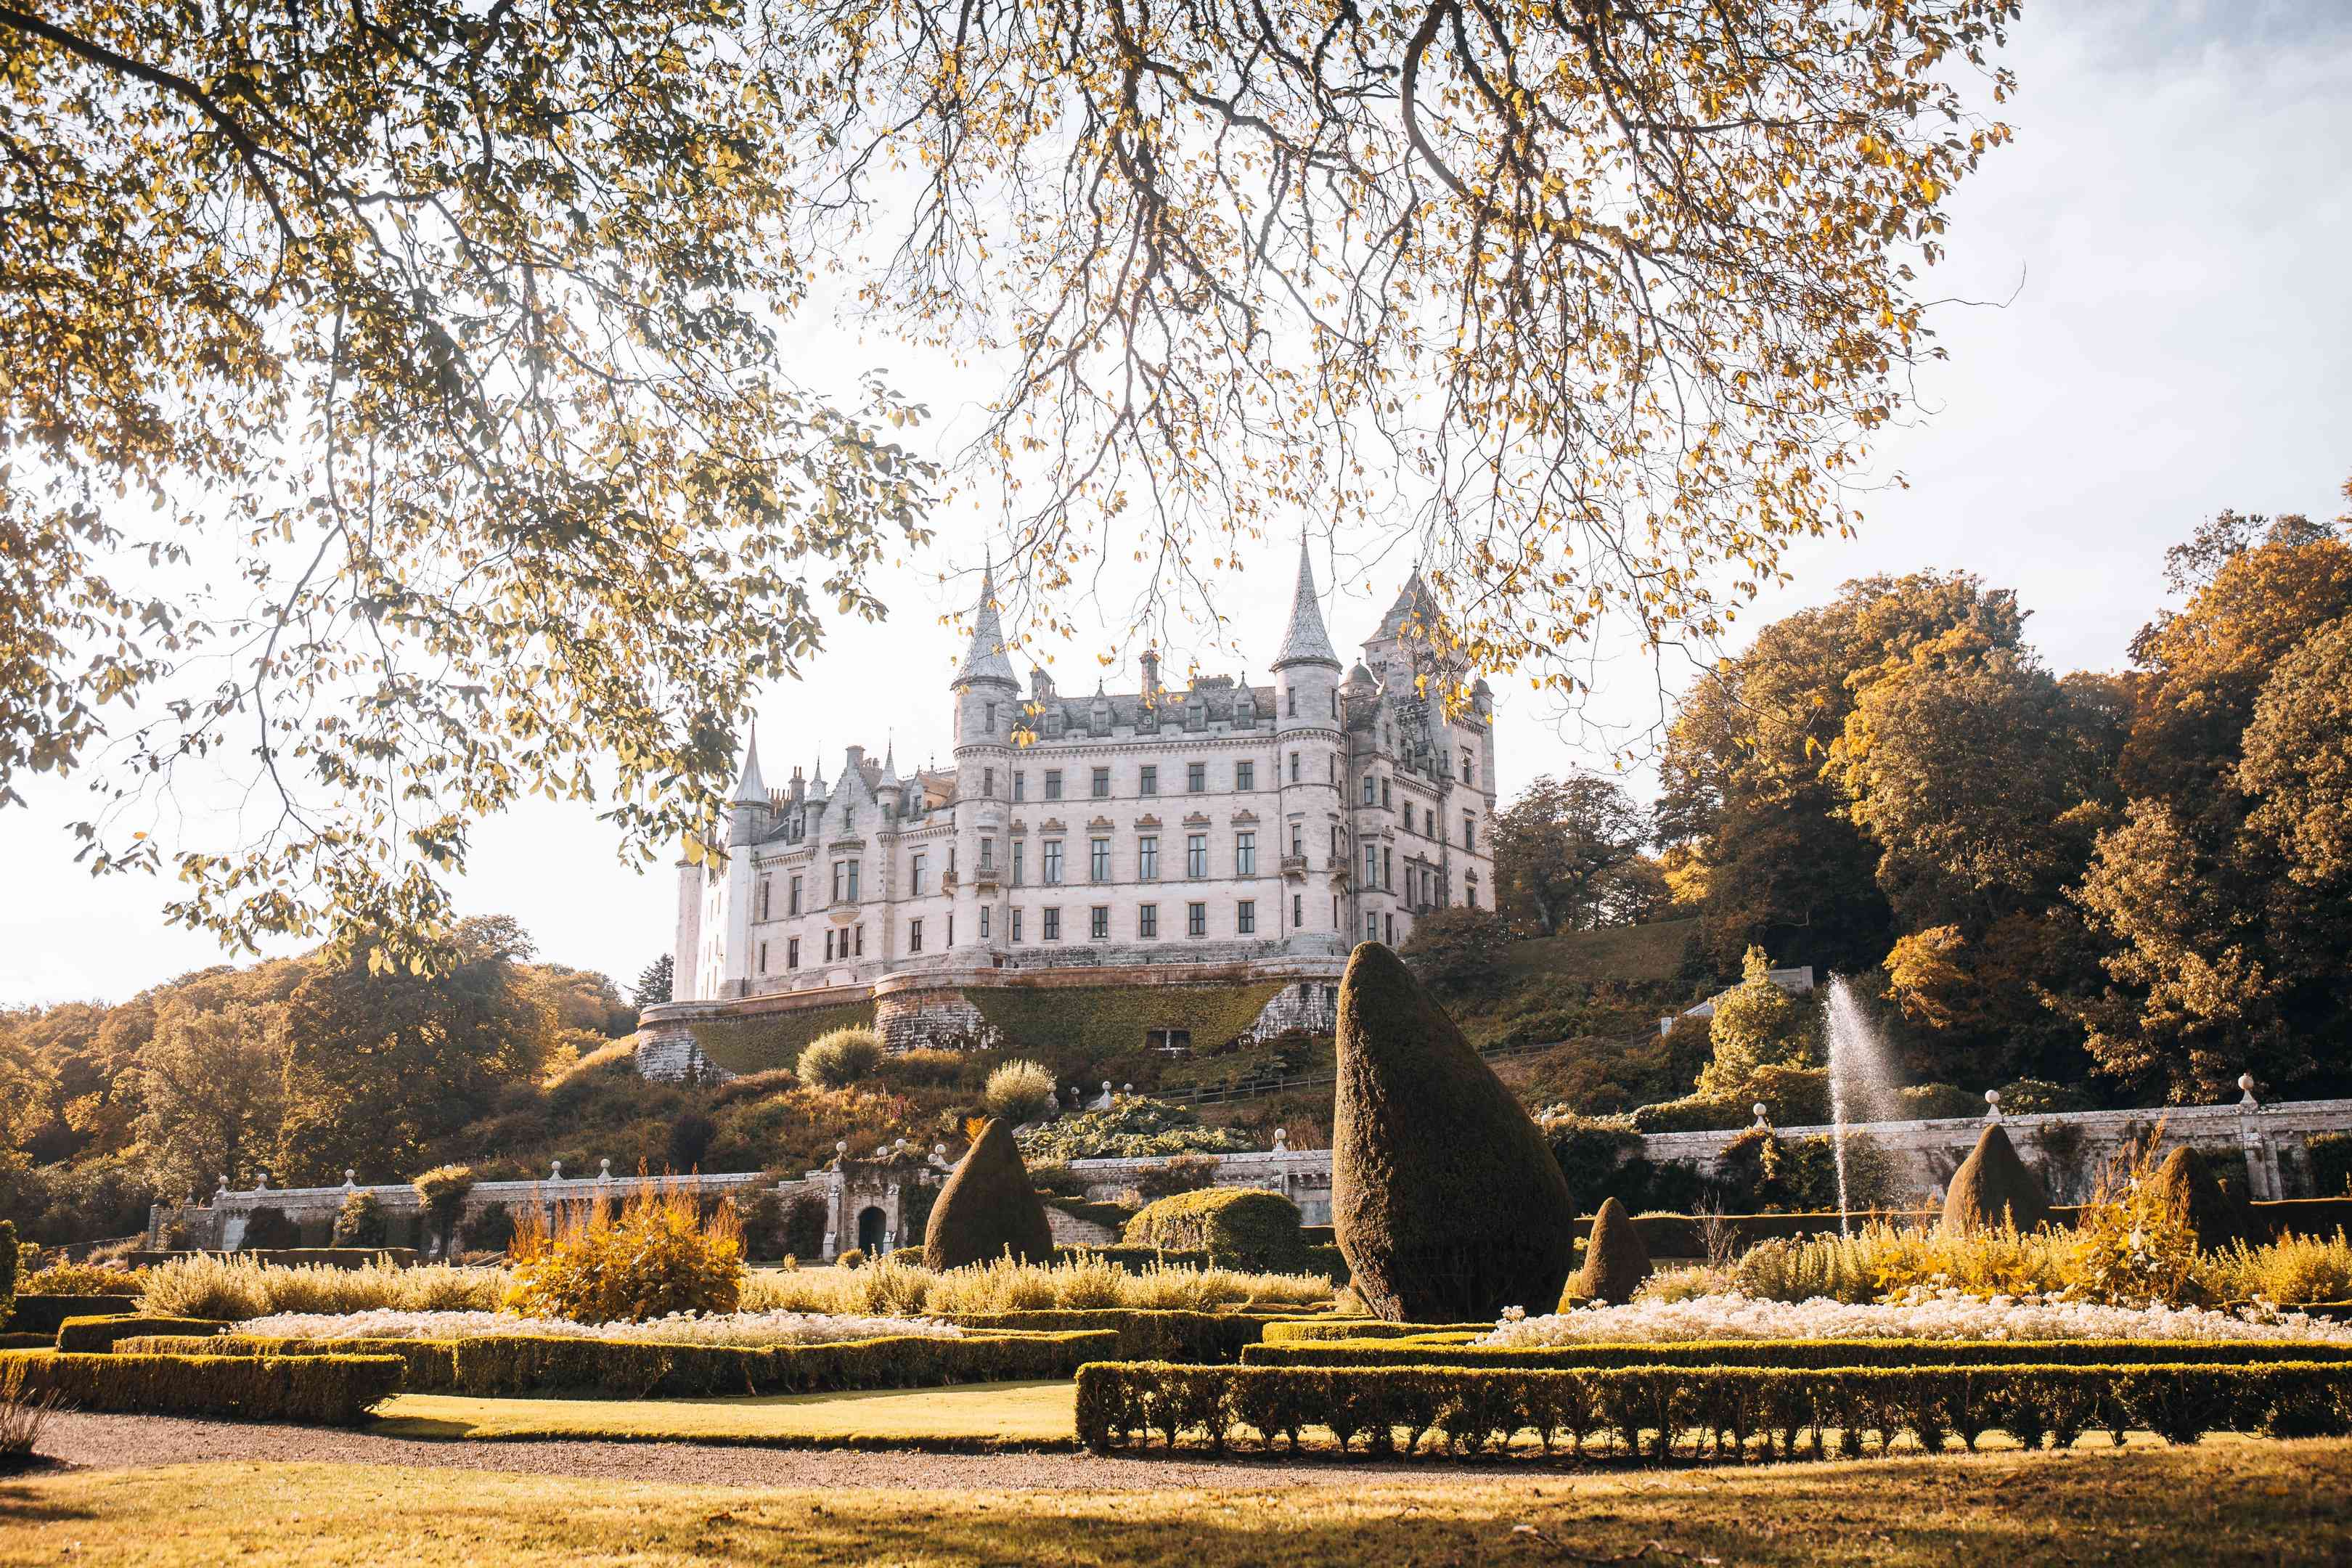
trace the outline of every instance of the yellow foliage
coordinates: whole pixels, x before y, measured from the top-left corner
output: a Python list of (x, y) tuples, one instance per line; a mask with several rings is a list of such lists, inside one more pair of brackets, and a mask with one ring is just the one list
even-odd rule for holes
[(639, 1321), (679, 1312), (725, 1313), (738, 1310), (744, 1273), (740, 1226), (731, 1205), (720, 1205), (704, 1219), (693, 1191), (666, 1183), (626, 1199), (616, 1215), (610, 1205), (593, 1201), (561, 1205), (551, 1231), (535, 1203), (525, 1207), (510, 1253), (513, 1271), (501, 1305), (509, 1311), (588, 1322)]

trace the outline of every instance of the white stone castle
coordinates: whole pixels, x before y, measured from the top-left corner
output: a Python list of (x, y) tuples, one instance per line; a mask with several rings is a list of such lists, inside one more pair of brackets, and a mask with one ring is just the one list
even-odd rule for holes
[(1261, 1026), (1328, 1030), (1337, 977), (1356, 941), (1402, 943), (1419, 915), (1451, 904), (1494, 905), (1489, 825), (1497, 799), (1490, 691), (1478, 680), (1466, 710), (1448, 717), (1426, 633), (1436, 609), (1416, 573), (1346, 671), (1329, 639), (1303, 542), (1293, 608), (1266, 686), (1208, 676), (1183, 691), (1162, 687), (1157, 654), (1143, 655), (1138, 692), (1066, 697), (1038, 669), (1023, 695), (986, 580), (969, 650), (955, 677), (954, 766), (909, 772), (849, 746), (839, 773), (767, 785), (753, 740), (732, 795), (722, 865), (681, 865), (673, 1005), (647, 1013), (647, 1071), (680, 1068), (691, 1023), (868, 1001), (893, 1047), (981, 1037), (973, 988), (1029, 984), (1157, 985), (1296, 979)]

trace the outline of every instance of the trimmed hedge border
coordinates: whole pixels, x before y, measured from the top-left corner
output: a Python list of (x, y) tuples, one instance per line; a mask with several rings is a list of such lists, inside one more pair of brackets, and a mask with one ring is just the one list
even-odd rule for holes
[(63, 1405), (83, 1411), (210, 1416), (354, 1426), (377, 1404), (401, 1390), (404, 1366), (396, 1358), (376, 1355), (227, 1356), (206, 1354), (121, 1353), (81, 1354), (53, 1352), (8, 1352), (0, 1363), (22, 1365), (26, 1394), (56, 1393)]
[(1355, 1340), (1387, 1340), (1442, 1333), (1485, 1334), (1495, 1331), (1493, 1322), (1460, 1323), (1431, 1323), (1394, 1322), (1374, 1319), (1288, 1319), (1268, 1323), (1261, 1342), (1268, 1344)]
[(61, 1352), (89, 1353), (110, 1352), (121, 1340), (164, 1335), (199, 1337), (220, 1333), (230, 1326), (229, 1321), (176, 1317), (122, 1314), (68, 1318), (58, 1328), (54, 1346)]
[(1115, 1354), (1117, 1335), (1102, 1331), (982, 1335), (956, 1340), (901, 1336), (833, 1344), (740, 1347), (527, 1336), (487, 1336), (456, 1341), (279, 1339), (246, 1335), (195, 1340), (167, 1336), (121, 1342), (117, 1353), (184, 1353), (195, 1347), (227, 1356), (313, 1355), (327, 1348), (399, 1359), (406, 1370), (408, 1390), (496, 1396), (558, 1390), (590, 1391), (627, 1398), (824, 1393), (994, 1381), (1066, 1379), (1082, 1364)]
[(1657, 1367), (1759, 1367), (1802, 1370), (1877, 1367), (1911, 1368), (2013, 1365), (2261, 1365), (2281, 1363), (2352, 1363), (2352, 1345), (2301, 1342), (2185, 1341), (2048, 1341), (1825, 1340), (1600, 1343), (1532, 1347), (1499, 1347), (1414, 1341), (1402, 1343), (1362, 1342), (1253, 1344), (1243, 1349), (1242, 1364), (1323, 1368), (1401, 1366), (1517, 1370)]
[(24, 1333), (0, 1333), (0, 1351), (56, 1349), (55, 1334)]
[(1236, 1312), (1112, 1308), (1099, 1309), (1034, 1310), (954, 1316), (947, 1320), (967, 1330), (1061, 1332), (1108, 1331), (1116, 1336), (1116, 1361), (1179, 1361), (1193, 1363), (1230, 1363), (1241, 1358), (1247, 1348), (1256, 1345), (1268, 1326), (1266, 1318)]
[(142, 1300), (138, 1295), (35, 1295), (17, 1294), (5, 1326), (8, 1332), (54, 1336), (68, 1318), (98, 1315), (126, 1315), (136, 1311)]
[(1927, 1453), (1941, 1452), (1955, 1435), (1970, 1449), (1984, 1432), (2001, 1428), (2022, 1446), (2068, 1447), (2085, 1432), (2150, 1429), (2170, 1443), (2192, 1443), (2210, 1431), (2246, 1431), (2278, 1436), (2339, 1436), (2352, 1430), (2352, 1363), (2286, 1363), (2260, 1366), (2004, 1364), (1981, 1367), (1796, 1369), (1721, 1367), (1507, 1371), (1428, 1367), (1325, 1369), (1097, 1363), (1077, 1373), (1076, 1426), (1078, 1440), (1097, 1454), (1154, 1433), (1169, 1449), (1189, 1436), (1223, 1453), (1237, 1426), (1251, 1429), (1268, 1451), (1280, 1435), (1295, 1453), (1303, 1428), (1328, 1429), (1344, 1452), (1360, 1441), (1372, 1455), (1412, 1454), (1434, 1432), (1449, 1455), (1505, 1448), (1520, 1432), (1533, 1430), (1545, 1453), (1581, 1453), (1588, 1438), (1605, 1436), (1612, 1450), (1662, 1460), (1671, 1457), (1735, 1458), (1862, 1454), (1864, 1434), (1877, 1433), (1881, 1453), (1906, 1431)]

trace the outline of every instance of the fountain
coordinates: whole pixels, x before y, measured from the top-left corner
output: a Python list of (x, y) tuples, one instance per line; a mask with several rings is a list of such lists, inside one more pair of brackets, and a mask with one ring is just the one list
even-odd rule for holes
[(1885, 1047), (1844, 976), (1831, 976), (1827, 1013), (1827, 1050), (1833, 1149), (1842, 1237), (1850, 1234), (1847, 1142), (1848, 1124), (1890, 1119), (1895, 1106), (1895, 1087)]

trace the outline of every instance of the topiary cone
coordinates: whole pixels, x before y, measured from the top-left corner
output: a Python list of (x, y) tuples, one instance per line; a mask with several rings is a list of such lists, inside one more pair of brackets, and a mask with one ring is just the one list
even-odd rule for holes
[(1045, 1212), (1035, 1194), (1009, 1125), (1000, 1119), (990, 1119), (944, 1186), (930, 1213), (924, 1245), (924, 1267), (938, 1270), (992, 1261), (1009, 1253), (1017, 1260), (1043, 1263), (1051, 1261), (1054, 1246)]
[(1651, 1259), (1628, 1212), (1613, 1195), (1603, 1202), (1594, 1218), (1583, 1264), (1571, 1285), (1572, 1293), (1580, 1299), (1618, 1306), (1629, 1301), (1651, 1270)]
[(1333, 1225), (1357, 1290), (1374, 1315), (1392, 1321), (1459, 1321), (1493, 1319), (1510, 1305), (1541, 1310), (1558, 1300), (1570, 1268), (1574, 1210), (1560, 1170), (1530, 1117), (1393, 952), (1369, 942), (1355, 948), (1339, 990), (1333, 1147)]
[(2006, 1222), (2022, 1234), (2052, 1221), (2051, 1206), (2040, 1181), (2021, 1159), (2001, 1125), (1990, 1123), (1952, 1179), (1944, 1205), (1943, 1226), (1963, 1234), (2000, 1227)]
[(2209, 1171), (2206, 1164), (2187, 1147), (2175, 1147), (2151, 1180), (2154, 1193), (2166, 1206), (2183, 1216), (2195, 1232), (2198, 1247), (2207, 1251), (2221, 1250), (2250, 1236), (2251, 1213)]

